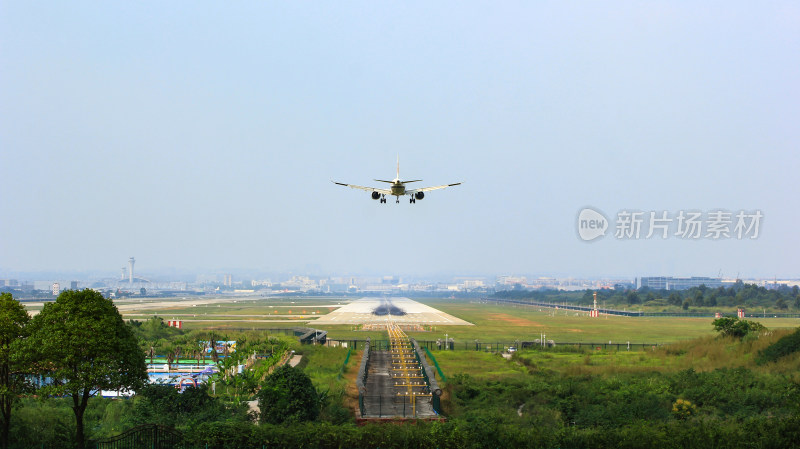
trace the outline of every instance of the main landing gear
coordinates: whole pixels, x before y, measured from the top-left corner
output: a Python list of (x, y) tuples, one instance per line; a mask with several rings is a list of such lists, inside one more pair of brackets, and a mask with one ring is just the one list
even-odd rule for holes
[(412, 204), (416, 204), (414, 203), (416, 202), (414, 197), (412, 196), (411, 200), (410, 198), (410, 203)]
[(385, 197), (385, 195), (381, 195), (380, 202), (381, 203), (386, 203), (387, 201)]

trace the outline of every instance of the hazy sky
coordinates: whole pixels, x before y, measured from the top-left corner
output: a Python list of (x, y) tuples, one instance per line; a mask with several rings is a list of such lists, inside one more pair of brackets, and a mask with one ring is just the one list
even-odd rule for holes
[[(800, 6), (797, 2), (265, 2), (1, 2), (0, 7), (0, 273), (39, 270), (107, 270), (114, 273), (133, 255), (142, 273), (166, 269), (206, 271), (240, 269), (275, 271), (315, 269), (332, 273), (414, 274), (651, 275), (800, 276), (798, 193), (800, 189)], [(588, 205), (614, 220), (618, 211), (759, 210), (764, 214), (758, 239), (615, 239), (613, 225), (606, 236), (588, 244), (577, 237), (577, 214)], [(380, 204), (367, 193), (335, 186), (331, 180), (372, 186), (372, 178), (393, 179), (398, 153), (402, 178), (420, 179), (431, 185), (463, 181), (463, 186), (429, 193), (423, 201)]]

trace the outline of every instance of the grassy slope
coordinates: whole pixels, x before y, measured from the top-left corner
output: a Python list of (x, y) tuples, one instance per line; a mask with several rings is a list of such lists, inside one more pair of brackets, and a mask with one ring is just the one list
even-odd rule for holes
[(710, 371), (714, 369), (744, 367), (757, 372), (784, 375), (800, 382), (800, 352), (783, 358), (777, 362), (761, 366), (754, 363), (756, 353), (793, 330), (779, 330), (742, 341), (711, 336), (670, 344), (648, 351), (596, 351), (566, 352), (565, 348), (545, 350), (538, 349), (519, 351), (512, 360), (506, 360), (499, 355), (470, 351), (439, 351), (434, 354), (446, 377), (463, 373), (478, 378), (498, 380), (505, 378), (523, 376), (528, 372), (540, 371), (557, 373), (561, 375), (581, 375), (604, 376), (624, 373), (675, 372), (691, 368), (697, 371)]

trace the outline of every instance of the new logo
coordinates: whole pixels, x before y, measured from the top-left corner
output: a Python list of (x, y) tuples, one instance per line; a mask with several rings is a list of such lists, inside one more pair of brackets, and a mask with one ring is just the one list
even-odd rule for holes
[(605, 235), (605, 233), (609, 226), (607, 218), (600, 212), (589, 208), (583, 208), (578, 215), (578, 233), (580, 238), (585, 241), (590, 241)]

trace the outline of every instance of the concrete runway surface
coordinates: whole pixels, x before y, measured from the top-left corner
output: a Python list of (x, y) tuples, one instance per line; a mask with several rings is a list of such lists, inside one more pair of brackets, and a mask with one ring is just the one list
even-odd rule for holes
[[(473, 325), (465, 321), (426, 305), (407, 298), (387, 298), (369, 297), (354, 301), (313, 321), (311, 325), (356, 324), (380, 324), (389, 321), (393, 321), (398, 324), (455, 325)], [(375, 309), (392, 310), (400, 309), (405, 314), (399, 315), (380, 315), (372, 314)]]

